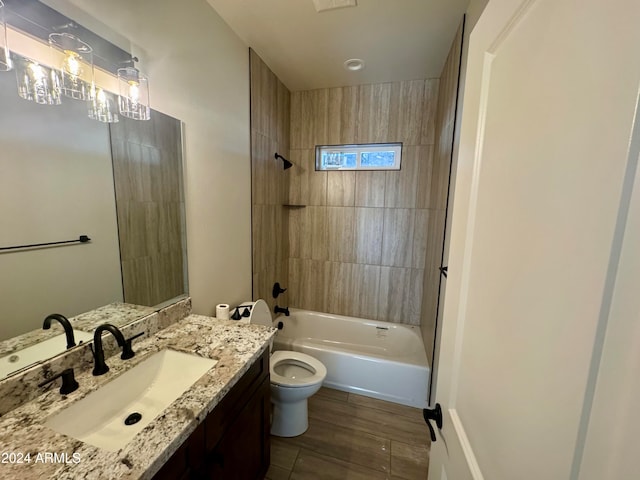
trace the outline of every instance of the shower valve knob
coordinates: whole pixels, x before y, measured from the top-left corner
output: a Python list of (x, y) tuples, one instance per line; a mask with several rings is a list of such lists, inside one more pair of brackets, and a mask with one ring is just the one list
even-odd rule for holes
[(280, 294), (284, 293), (288, 289), (284, 288), (281, 288), (281, 287), (278, 281), (273, 285), (272, 294), (273, 298), (277, 298)]

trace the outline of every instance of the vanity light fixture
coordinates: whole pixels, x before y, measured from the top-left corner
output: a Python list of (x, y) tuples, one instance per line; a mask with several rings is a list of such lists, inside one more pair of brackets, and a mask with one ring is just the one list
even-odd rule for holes
[(118, 113), (118, 101), (116, 95), (101, 88), (94, 85), (92, 88), (91, 99), (89, 102), (88, 114), (89, 118), (106, 123), (117, 123), (119, 120)]
[(4, 17), (5, 7), (2, 0), (0, 0), (0, 71), (8, 71), (12, 69), (12, 64), (10, 56), (10, 52), (8, 48), (7, 39), (7, 32), (6, 23)]
[(92, 99), (91, 95), (91, 91), (94, 79), (93, 51), (92, 47), (73, 35), (68, 33), (53, 33), (49, 35), (49, 44), (52, 58), (51, 65), (55, 65), (59, 71), (61, 82), (61, 90), (64, 95), (74, 99), (88, 101)]
[(137, 120), (150, 120), (149, 85), (148, 78), (144, 75), (135, 67), (129, 66), (117, 70), (118, 81), (120, 93), (119, 98), (119, 110), (120, 114), (126, 117)]
[(23, 57), (16, 57), (15, 64), (15, 69), (19, 96), (24, 99), (45, 105), (57, 105), (61, 104), (61, 91), (59, 79), (57, 72), (30, 59)]

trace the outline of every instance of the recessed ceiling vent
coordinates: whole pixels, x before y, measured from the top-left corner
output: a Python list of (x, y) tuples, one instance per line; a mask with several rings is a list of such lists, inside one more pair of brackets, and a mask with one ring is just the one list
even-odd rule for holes
[(319, 12), (348, 7), (353, 7), (357, 6), (357, 0), (313, 0), (315, 7), (317, 12)]

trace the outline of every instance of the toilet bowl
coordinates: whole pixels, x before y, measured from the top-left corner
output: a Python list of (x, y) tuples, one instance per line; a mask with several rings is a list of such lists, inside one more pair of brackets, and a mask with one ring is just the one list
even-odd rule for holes
[[(318, 391), (322, 385), (327, 373), (325, 366), (318, 360), (308, 355), (299, 352), (282, 350), (271, 353), (270, 361), (270, 379), (271, 401), (273, 405), (273, 413), (271, 429), (271, 435), (283, 437), (294, 437), (302, 434), (308, 429), (308, 420), (307, 399)], [(272, 317), (268, 306), (264, 300), (258, 300), (253, 304), (249, 319), (250, 323), (272, 326)]]
[(271, 430), (272, 435), (284, 437), (291, 437), (300, 435), (306, 431), (308, 427), (307, 399), (319, 390), (327, 373), (325, 366), (318, 360), (308, 355), (293, 351), (275, 351), (270, 358), (271, 392), (271, 400), (274, 406)]

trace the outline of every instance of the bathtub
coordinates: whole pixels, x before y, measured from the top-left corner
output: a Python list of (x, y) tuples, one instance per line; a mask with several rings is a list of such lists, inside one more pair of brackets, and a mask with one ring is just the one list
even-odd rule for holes
[(430, 369), (421, 337), (419, 327), (356, 318), (291, 308), (289, 317), (279, 316), (274, 323), (283, 322), (283, 326), (274, 339), (274, 350), (291, 350), (306, 353), (320, 360), (327, 367), (327, 376), (323, 385), (328, 387), (405, 405), (421, 408), (427, 408), (428, 388)]

